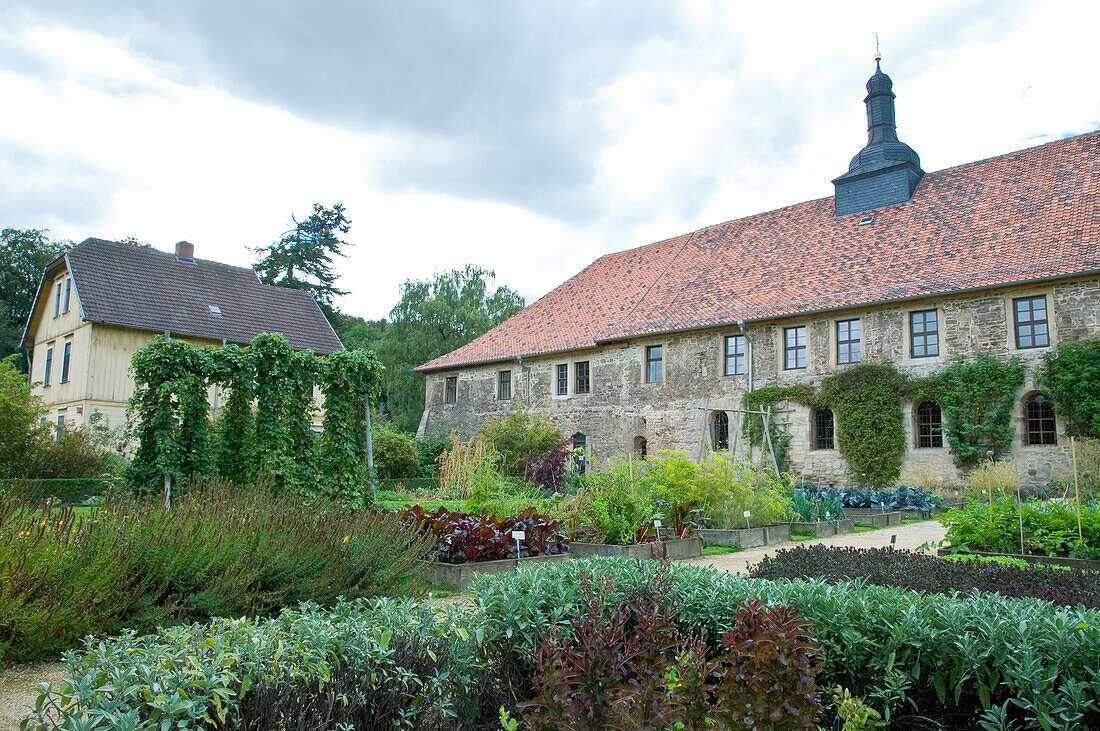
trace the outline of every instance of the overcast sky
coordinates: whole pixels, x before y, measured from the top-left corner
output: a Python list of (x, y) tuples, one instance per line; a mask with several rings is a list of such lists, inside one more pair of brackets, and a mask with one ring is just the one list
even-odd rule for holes
[(873, 71), (874, 33), (880, 36), (884, 71), (894, 79), (899, 133), (931, 171), (1100, 128), (1100, 2), (1027, 2), (790, 3), (500, 0), (495, 2), (196, 0), (125, 2), (118, 0), (3, 0), (0, 15), (0, 227), (47, 228), (55, 239), (139, 237), (166, 251), (182, 238), (195, 243), (198, 256), (246, 266), (254, 260), (247, 247), (268, 244), (288, 228), (291, 214), (307, 215), (313, 202), (343, 202), (352, 221), (350, 256), (338, 263), (345, 311), (373, 318), (384, 316), (398, 299), (400, 282), (475, 262), (533, 301), (604, 253), (630, 248), (718, 222), (822, 196), (866, 141), (864, 82)]

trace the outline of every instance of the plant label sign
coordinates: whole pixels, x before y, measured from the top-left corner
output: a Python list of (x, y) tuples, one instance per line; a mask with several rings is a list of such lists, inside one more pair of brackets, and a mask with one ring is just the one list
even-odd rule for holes
[(743, 513), (743, 517), (748, 518), (750, 517), (751, 513), (751, 511), (749, 510), (745, 510)]
[(658, 529), (662, 527), (662, 521), (660, 520), (654, 520), (653, 523), (654, 527)]
[(515, 530), (510, 533), (512, 538), (518, 541), (525, 539), (525, 531), (521, 530)]

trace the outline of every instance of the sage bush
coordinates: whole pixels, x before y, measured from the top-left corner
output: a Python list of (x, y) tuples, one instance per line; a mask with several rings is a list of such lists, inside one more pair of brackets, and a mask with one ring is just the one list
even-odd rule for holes
[[(682, 628), (705, 632), (711, 642), (732, 628), (730, 619), (738, 606), (753, 599), (791, 606), (814, 623), (811, 632), (824, 649), (824, 664), (818, 677), (821, 689), (842, 686), (872, 700), (889, 720), (900, 721), (903, 716), (925, 716), (953, 728), (1009, 729), (1023, 726), (1050, 729), (1100, 728), (1100, 613), (1082, 608), (1056, 608), (1041, 600), (1007, 598), (993, 594), (927, 595), (890, 587), (818, 580), (765, 580), (725, 574), (703, 566), (674, 565), (668, 599), (679, 606), (675, 622)], [(567, 632), (582, 604), (582, 575), (608, 577), (618, 589), (607, 601), (613, 605), (628, 588), (637, 592), (651, 582), (659, 564), (615, 558), (576, 559), (564, 564), (543, 564), (515, 574), (477, 577), (472, 585), (492, 636), (505, 638), (520, 652), (532, 650), (546, 631)]]
[(217, 619), (209, 623), (174, 627), (155, 635), (137, 636), (132, 630), (110, 640), (88, 642), (84, 654), (68, 653), (64, 661), (72, 678), (42, 690), (23, 729), (119, 729), (130, 731), (176, 728), (239, 729), (314, 729), (343, 728), (452, 729), (477, 716), (477, 707), (495, 702), (483, 643), (484, 631), (478, 619), (459, 607), (439, 608), (406, 600), (338, 601), (330, 610), (309, 602), (272, 618)]

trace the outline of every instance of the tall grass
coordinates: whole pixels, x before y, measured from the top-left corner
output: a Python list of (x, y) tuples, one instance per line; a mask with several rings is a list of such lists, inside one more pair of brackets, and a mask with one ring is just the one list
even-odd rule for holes
[(195, 486), (165, 512), (161, 497), (119, 497), (89, 514), (37, 504), (16, 493), (0, 494), (0, 661), (23, 660), (56, 654), (87, 634), (115, 633), (125, 627), (144, 632), (161, 625), (189, 622), (215, 616), (267, 615), (304, 600), (330, 604), (337, 599), (406, 594), (414, 588), (419, 572), (417, 561), (431, 542), (426, 536), (410, 532), (392, 516), (371, 513), (349, 514), (338, 503), (276, 495), (261, 485), (243, 489), (209, 481)]

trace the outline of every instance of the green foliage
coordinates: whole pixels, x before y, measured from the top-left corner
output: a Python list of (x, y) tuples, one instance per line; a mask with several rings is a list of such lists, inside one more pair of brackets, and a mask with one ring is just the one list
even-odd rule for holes
[(385, 319), (375, 320), (369, 320), (334, 309), (330, 309), (326, 314), (334, 330), (346, 349), (371, 351), (375, 349), (388, 323)]
[(905, 440), (900, 401), (908, 380), (891, 365), (859, 364), (846, 367), (823, 379), (816, 406), (832, 409), (835, 418), (836, 442), (852, 473), (872, 483), (883, 484), (891, 482), (899, 476)]
[(321, 366), (325, 400), (324, 431), (321, 441), (321, 459), (329, 485), (327, 491), (353, 503), (357, 502), (367, 476), (365, 467), (366, 441), (365, 405), (368, 395), (376, 395), (380, 378), (380, 365), (372, 352), (344, 350), (330, 355)]
[(135, 389), (130, 401), (130, 420), (137, 435), (138, 449), (128, 471), (129, 481), (141, 490), (159, 491), (163, 475), (177, 478), (210, 474), (214, 466), (209, 445), (209, 427), (206, 382), (211, 369), (211, 353), (181, 340), (171, 340), (160, 335), (133, 355), (130, 368), (135, 382)]
[(1058, 344), (1057, 353), (1044, 354), (1045, 365), (1038, 374), (1038, 381), (1049, 389), (1056, 410), (1065, 420), (1067, 434), (1083, 437), (1100, 438), (1100, 338)]
[(432, 434), (426, 434), (416, 438), (416, 446), (418, 463), (416, 476), (420, 478), (434, 478), (439, 471), (439, 459), (451, 444), (450, 434), (439, 432)]
[(841, 731), (871, 731), (887, 727), (879, 713), (862, 699), (852, 695), (848, 689), (837, 686), (833, 693), (833, 701), (837, 709), (837, 715), (842, 721)]
[(386, 423), (372, 424), (372, 441), (375, 467), (377, 476), (384, 479), (412, 478), (417, 476), (419, 464), (416, 439), (410, 435), (396, 430)]
[(505, 477), (516, 479), (524, 479), (525, 458), (529, 455), (543, 457), (565, 438), (554, 424), (544, 417), (524, 412), (517, 412), (505, 416), (487, 420), (482, 424), (477, 433), (500, 457), (500, 469)]
[(14, 354), (20, 355), (12, 364), (21, 370), (25, 368), (25, 361), (20, 350), (23, 330), (28, 320), (40, 280), (47, 265), (70, 248), (72, 243), (65, 241), (50, 241), (44, 229), (26, 229), (3, 228), (0, 232), (0, 360)]
[[(769, 432), (776, 461), (780, 470), (786, 470), (789, 466), (788, 450), (791, 439), (789, 431), (779, 423), (775, 407), (778, 402), (788, 400), (805, 405), (810, 405), (813, 401), (814, 396), (812, 388), (806, 385), (783, 387), (763, 387), (745, 393), (743, 397), (743, 408), (747, 411), (762, 411), (772, 407), (772, 416), (769, 422)], [(761, 415), (746, 413), (743, 418), (742, 431), (749, 444), (766, 447), (763, 430), (763, 420)]]
[[(690, 496), (704, 512), (711, 527), (732, 529), (775, 524), (789, 520), (793, 512), (792, 477), (785, 472), (777, 477), (771, 468), (760, 468), (751, 463), (716, 454), (697, 466)], [(747, 520), (743, 513), (750, 510), (750, 516)]]
[(252, 250), (262, 258), (253, 266), (264, 284), (309, 291), (319, 305), (330, 309), (333, 297), (346, 294), (334, 285), (337, 275), (331, 271), (333, 255), (344, 256), (343, 249), (349, 245), (339, 235), (349, 233), (351, 221), (344, 216), (344, 207), (338, 203), (329, 208), (315, 202), (312, 214), (301, 222), (292, 216), (295, 228), (283, 234), (279, 241), (264, 247), (257, 247)]
[(35, 459), (35, 453), (44, 437), (40, 419), (47, 411), (40, 400), (31, 396), (27, 378), (17, 367), (18, 355), (11, 355), (0, 360), (0, 477), (23, 477), (28, 475), (29, 470)]
[(425, 379), (411, 369), (468, 343), (521, 310), (524, 305), (523, 297), (504, 285), (490, 293), (488, 284), (496, 274), (469, 264), (465, 269), (438, 274), (431, 280), (408, 280), (402, 286), (401, 298), (390, 314), (390, 323), (377, 343), (376, 351), (384, 367), (384, 388), (387, 410), (395, 427), (404, 431), (416, 431), (424, 408)]
[[(919, 723), (971, 729), (1007, 703), (1009, 718), (1018, 728), (1096, 728), (1100, 722), (1100, 613), (1076, 607), (1056, 607), (1035, 599), (1010, 599), (994, 594), (966, 595), (926, 595), (894, 588), (843, 582), (833, 584), (820, 580), (761, 580), (694, 565), (673, 565), (670, 601), (680, 605), (675, 620), (680, 628), (718, 638), (731, 628), (733, 612), (741, 604), (756, 599), (791, 606), (813, 622), (812, 634), (825, 650), (818, 682), (824, 689), (840, 685), (860, 696), (880, 699), (887, 721), (898, 721), (910, 708)], [(617, 558), (575, 559), (563, 564), (543, 564), (506, 575), (474, 577), (473, 590), (495, 636), (508, 638), (517, 651), (532, 650), (551, 626), (567, 626), (583, 605), (582, 574), (608, 577), (617, 589), (608, 592), (607, 603), (614, 607), (628, 587), (643, 588), (660, 566), (655, 562), (642, 562), (645, 576), (640, 575), (636, 561)]]
[(112, 477), (89, 477), (85, 478), (41, 478), (14, 480), (0, 480), (0, 491), (12, 492), (36, 503), (40, 503), (49, 500), (57, 504), (74, 505), (85, 503), (90, 499), (100, 497), (117, 490), (120, 486), (120, 480)]
[(1005, 363), (988, 353), (969, 360), (958, 359), (920, 382), (915, 389), (919, 399), (929, 398), (940, 406), (944, 418), (943, 431), (958, 466), (963, 467), (973, 466), (991, 450), (995, 459), (1010, 449), (1014, 432), (1012, 421), (1016, 392), (1023, 384), (1024, 370), (1017, 356)]
[(650, 490), (640, 487), (631, 476), (632, 465), (623, 457), (612, 457), (600, 472), (586, 476), (584, 486), (574, 499), (568, 499), (562, 508), (567, 530), (574, 540), (579, 541), (624, 545), (633, 543), (637, 531), (652, 520), (657, 511), (654, 497)]
[(988, 501), (975, 501), (963, 509), (952, 509), (938, 517), (947, 528), (946, 540), (953, 546), (981, 552), (1020, 553), (1020, 522), (1022, 513), (1025, 553), (1052, 556), (1067, 556), (1075, 558), (1100, 559), (1100, 507), (1095, 504), (1081, 506), (1081, 525), (1084, 542), (1079, 541), (1076, 506), (1072, 503), (1027, 501), (1020, 506), (1013, 498), (995, 497), (991, 506)]
[[(270, 619), (218, 619), (206, 624), (170, 628), (157, 635), (138, 637), (131, 631), (102, 642), (89, 643), (84, 655), (69, 654), (65, 660), (71, 678), (42, 691), (25, 729), (121, 729), (151, 731), (168, 728), (303, 729), (352, 728), (441, 730), (477, 723), (477, 709), (493, 680), (479, 637), (484, 635), (483, 623), (458, 606), (440, 607), (403, 600), (380, 599), (367, 602), (339, 602), (329, 609), (308, 603)], [(495, 717), (498, 698), (484, 697), (484, 704)]]
[(409, 592), (419, 576), (417, 561), (427, 548), (427, 538), (406, 530), (395, 517), (367, 513), (347, 514), (337, 501), (318, 500), (308, 503), (293, 495), (278, 496), (265, 487), (240, 487), (213, 483), (196, 485), (166, 512), (158, 495), (145, 498), (123, 495), (88, 514), (65, 508), (41, 508), (14, 492), (0, 495), (0, 618), (0, 660), (22, 660), (55, 655), (87, 634), (114, 634), (126, 626), (148, 632), (160, 625), (192, 621), (213, 616), (265, 615), (303, 600), (333, 602), (338, 598)]
[(218, 475), (237, 484), (244, 484), (255, 479), (254, 436), (254, 425), (255, 417), (252, 411), (252, 403), (255, 397), (255, 367), (248, 351), (236, 345), (227, 345), (220, 352), (220, 365), (213, 380), (223, 386), (230, 389), (218, 417), (216, 461)]

